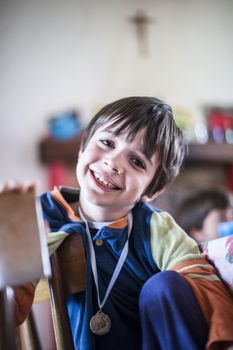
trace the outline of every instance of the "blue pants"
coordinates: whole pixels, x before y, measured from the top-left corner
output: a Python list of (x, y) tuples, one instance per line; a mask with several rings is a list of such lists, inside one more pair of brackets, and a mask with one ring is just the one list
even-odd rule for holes
[(157, 274), (148, 280), (144, 285), (141, 292), (139, 301), (140, 305), (140, 312), (142, 332), (142, 350), (200, 350), (204, 349), (208, 338), (208, 326), (197, 302), (191, 287), (182, 275), (174, 271), (165, 271)]

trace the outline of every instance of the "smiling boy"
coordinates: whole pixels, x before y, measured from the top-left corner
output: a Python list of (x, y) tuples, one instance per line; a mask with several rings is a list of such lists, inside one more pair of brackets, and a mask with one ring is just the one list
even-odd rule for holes
[(72, 191), (64, 187), (58, 188), (40, 197), (45, 219), (49, 222), (51, 230), (55, 235), (57, 231), (81, 235), (86, 255), (87, 267), (87, 282), (85, 291), (68, 296), (67, 305), (75, 348), (81, 350), (140, 350), (172, 350), (229, 349), (233, 342), (233, 300), (215, 273), (214, 269), (200, 253), (198, 247), (174, 221), (168, 213), (160, 211), (146, 204), (157, 196), (178, 173), (185, 153), (185, 143), (180, 129), (176, 126), (170, 106), (156, 98), (148, 97), (129, 97), (112, 103), (104, 107), (92, 120), (84, 133), (77, 168), (77, 179), (81, 189)]
[(143, 151), (143, 138), (144, 130), (140, 131), (136, 138), (129, 142), (127, 139), (127, 134), (114, 135), (115, 128), (108, 128), (102, 127), (95, 132), (84, 151), (80, 153), (79, 161), (77, 167), (77, 178), (81, 188), (79, 200), (80, 205), (86, 218), (95, 221), (114, 221), (120, 219), (128, 214), (139, 200), (147, 200), (144, 191), (151, 182), (158, 164), (157, 157), (155, 154), (149, 159)]

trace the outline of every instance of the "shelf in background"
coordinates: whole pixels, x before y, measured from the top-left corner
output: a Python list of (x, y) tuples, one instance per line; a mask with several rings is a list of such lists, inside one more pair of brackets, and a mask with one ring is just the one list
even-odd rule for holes
[(78, 136), (69, 140), (59, 141), (54, 139), (50, 137), (47, 137), (41, 140), (39, 144), (39, 158), (42, 164), (50, 164), (54, 162), (61, 161), (71, 165), (73, 165), (77, 162), (78, 156), (81, 140), (81, 135), (78, 135)]
[(233, 164), (233, 145), (225, 144), (220, 144), (210, 143), (204, 144), (193, 143), (189, 144), (189, 152), (185, 160), (189, 163), (209, 163), (223, 165), (229, 165)]
[[(49, 164), (58, 161), (62, 161), (68, 164), (73, 165), (77, 162), (81, 139), (81, 134), (75, 138), (70, 140), (62, 141), (58, 141), (48, 137), (43, 139), (39, 144), (39, 156), (41, 163), (45, 164)], [(193, 164), (201, 163), (210, 164), (229, 165), (233, 165), (233, 145), (225, 144), (218, 144), (210, 143), (204, 144), (191, 143), (189, 146), (189, 152), (185, 159), (185, 163), (190, 164), (195, 163)]]

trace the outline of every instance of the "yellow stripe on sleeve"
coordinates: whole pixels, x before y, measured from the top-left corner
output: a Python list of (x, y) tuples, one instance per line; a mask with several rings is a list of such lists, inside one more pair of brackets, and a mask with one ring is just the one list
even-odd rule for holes
[(197, 278), (203, 278), (213, 281), (221, 281), (220, 279), (216, 274), (210, 275), (197, 274), (193, 273), (189, 273), (185, 276), (192, 278), (192, 279)]
[(200, 252), (199, 248), (196, 242), (186, 234), (170, 215), (166, 212), (155, 212), (152, 214), (150, 227), (151, 231), (151, 245), (152, 255), (157, 266), (162, 270), (167, 270), (178, 264), (183, 261), (200, 258), (202, 256)]

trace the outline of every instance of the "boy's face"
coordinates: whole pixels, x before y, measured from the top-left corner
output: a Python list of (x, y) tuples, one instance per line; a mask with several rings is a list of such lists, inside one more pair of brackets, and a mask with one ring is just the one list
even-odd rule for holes
[(106, 214), (102, 220), (110, 221), (119, 219), (128, 213), (135, 205), (138, 200), (148, 201), (150, 198), (143, 196), (144, 192), (152, 180), (156, 171), (158, 164), (156, 153), (149, 160), (142, 151), (143, 139), (144, 131), (140, 131), (131, 142), (127, 140), (127, 133), (123, 133), (119, 135), (115, 136), (113, 132), (114, 130), (112, 126), (107, 127), (105, 126), (97, 130), (90, 140), (83, 152), (80, 152), (77, 168), (77, 178), (81, 189), (80, 194), (80, 204), (85, 213), (90, 219), (98, 221), (98, 210)]

